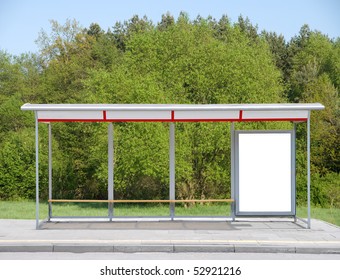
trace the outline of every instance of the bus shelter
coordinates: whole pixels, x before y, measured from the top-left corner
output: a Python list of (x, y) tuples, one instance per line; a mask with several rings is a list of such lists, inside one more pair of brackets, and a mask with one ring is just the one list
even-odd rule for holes
[[(210, 104), (206, 105), (182, 104), (32, 104), (26, 103), (20, 109), (35, 112), (36, 182), (36, 229), (40, 226), (39, 209), (39, 123), (48, 123), (48, 186), (49, 194), (48, 203), (49, 207), (48, 216), (49, 221), (54, 218), (72, 218), (70, 217), (56, 217), (52, 215), (52, 204), (58, 202), (102, 202), (108, 204), (108, 214), (104, 217), (109, 221), (114, 221), (118, 219), (114, 214), (114, 203), (146, 203), (150, 202), (169, 203), (169, 215), (166, 219), (173, 220), (182, 218), (175, 215), (175, 204), (186, 202), (225, 202), (231, 204), (231, 215), (222, 218), (233, 221), (240, 217), (293, 217), (295, 221), (300, 220), (306, 224), (307, 228), (311, 228), (310, 197), (310, 120), (311, 111), (324, 109), (323, 105), (319, 103), (301, 104)], [(108, 196), (106, 200), (53, 199), (52, 194), (52, 126), (53, 122), (108, 122)], [(230, 122), (231, 134), (231, 197), (226, 199), (188, 200), (177, 200), (175, 194), (175, 122)], [(114, 122), (169, 122), (169, 198), (165, 200), (120, 200), (114, 199), (114, 155), (113, 126)], [(295, 155), (295, 138), (296, 124), (302, 122), (307, 123), (307, 206), (308, 210), (307, 219), (302, 219), (296, 216)], [(234, 122), (279, 122), (292, 122), (294, 127), (290, 130), (234, 130)]]

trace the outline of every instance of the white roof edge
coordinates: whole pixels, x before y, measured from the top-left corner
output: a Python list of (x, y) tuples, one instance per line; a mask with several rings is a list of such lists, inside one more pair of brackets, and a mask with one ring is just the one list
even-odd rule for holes
[(296, 111), (307, 110), (322, 110), (326, 107), (319, 103), (294, 103), (258, 104), (33, 104), (27, 103), (21, 106), (21, 110), (42, 111), (96, 111), (111, 110), (113, 111), (118, 110), (141, 111), (152, 111), (175, 110), (179, 111), (183, 110), (196, 111), (214, 110), (218, 111), (221, 110), (230, 111), (234, 110), (253, 111), (288, 111), (292, 110)]

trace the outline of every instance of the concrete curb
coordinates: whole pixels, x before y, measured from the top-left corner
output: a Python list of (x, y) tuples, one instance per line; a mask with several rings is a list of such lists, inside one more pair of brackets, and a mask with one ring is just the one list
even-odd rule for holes
[(9, 252), (26, 252), (30, 253), (35, 252), (53, 252), (53, 246), (49, 245), (0, 245), (0, 253), (4, 252), (8, 253)]
[(340, 248), (322, 247), (323, 248), (313, 247), (297, 247), (296, 249), (296, 253), (301, 254), (340, 254)]
[(174, 245), (173, 252), (176, 253), (200, 252), (201, 253), (234, 253), (235, 249), (234, 245), (188, 245), (184, 245), (180, 244), (182, 245)]
[(72, 245), (60, 244), (62, 245), (57, 244), (56, 245), (52, 245), (52, 252), (60, 252), (79, 253), (94, 253), (98, 252), (103, 253), (114, 252), (113, 247), (114, 246), (100, 245)]
[(14, 245), (0, 245), (0, 252), (30, 252), (28, 253), (37, 252), (35, 253), (44, 252), (58, 252), (81, 253), (95, 252), (102, 253), (137, 253), (146, 252), (150, 253), (154, 252), (161, 253), (284, 253), (295, 254), (293, 253), (302, 254), (340, 254), (340, 247), (307, 247), (285, 246), (244, 245), (227, 244), (215, 245), (206, 244), (194, 245), (177, 244), (145, 245), (125, 245), (103, 244), (90, 245), (88, 244), (61, 244), (39, 245), (20, 245), (16, 244)]
[[(288, 253), (293, 254), (291, 253), (296, 253), (296, 247), (290, 246), (250, 246), (238, 245), (240, 246), (235, 246), (235, 253)], [(320, 253), (315, 253), (318, 254), (322, 254)]]
[(114, 245), (113, 248), (114, 252), (125, 253), (135, 253), (146, 252), (151, 253), (149, 252), (168, 253), (173, 253), (173, 245)]

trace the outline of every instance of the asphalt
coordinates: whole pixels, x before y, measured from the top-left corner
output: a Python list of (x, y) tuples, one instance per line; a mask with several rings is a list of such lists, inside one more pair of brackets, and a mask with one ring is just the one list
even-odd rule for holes
[(100, 252), (134, 253), (145, 252), (158, 252), (177, 253), (181, 252), (206, 253), (276, 253), (319, 254), (340, 254), (340, 227), (318, 220), (312, 220), (312, 229), (306, 229), (304, 223), (295, 223), (289, 220), (242, 220), (234, 222), (208, 221), (176, 221), (102, 222), (98, 221), (86, 222), (46, 222), (42, 224), (40, 230), (35, 230), (35, 220), (9, 220), (0, 220), (0, 252), (68, 252), (77, 253)]

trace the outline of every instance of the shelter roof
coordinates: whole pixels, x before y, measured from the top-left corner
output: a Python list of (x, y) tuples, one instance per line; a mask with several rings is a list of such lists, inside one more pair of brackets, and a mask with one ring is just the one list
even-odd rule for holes
[(35, 111), (39, 122), (70, 122), (74, 121), (85, 122), (131, 122), (135, 121), (148, 122), (172, 122), (223, 121), (306, 121), (310, 111), (324, 109), (323, 105), (319, 103), (269, 104), (32, 104), (26, 103), (20, 109)]

